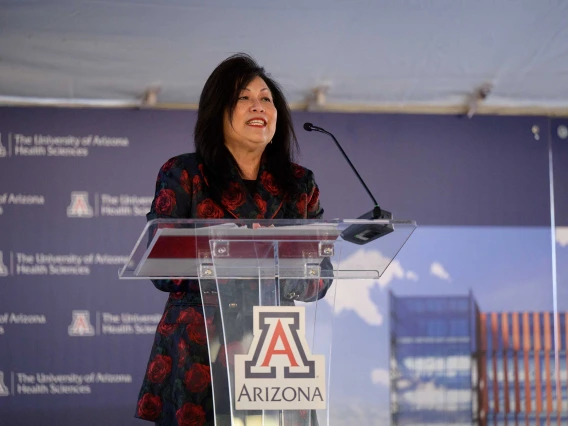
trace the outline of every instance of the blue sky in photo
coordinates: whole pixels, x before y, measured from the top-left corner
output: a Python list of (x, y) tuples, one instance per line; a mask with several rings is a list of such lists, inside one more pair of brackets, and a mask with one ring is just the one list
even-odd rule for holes
[[(398, 296), (466, 295), (471, 291), (482, 312), (553, 311), (552, 238), (550, 227), (426, 227), (417, 228), (380, 280), (347, 280), (337, 287), (333, 334), (331, 404), (338, 413), (345, 411), (345, 406), (353, 403), (376, 416), (377, 407), (388, 416), (389, 398), (388, 365), (389, 347), (388, 324), (388, 289)], [(568, 311), (568, 228), (558, 228), (555, 238), (558, 296), (558, 310)], [(359, 246), (351, 246), (351, 250), (343, 253), (344, 259), (342, 266), (376, 261), (377, 254), (367, 251), (361, 252)], [(330, 303), (323, 303), (318, 307), (322, 312), (331, 310)]]

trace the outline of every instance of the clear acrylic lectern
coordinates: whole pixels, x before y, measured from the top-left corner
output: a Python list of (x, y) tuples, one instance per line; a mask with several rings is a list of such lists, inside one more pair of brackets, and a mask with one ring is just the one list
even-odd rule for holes
[[(198, 281), (203, 303), (216, 308), (204, 310), (214, 398), (215, 424), (219, 426), (253, 426), (332, 425), (329, 414), (330, 404), (329, 393), (334, 369), (331, 364), (333, 311), (337, 286), (351, 284), (356, 292), (357, 280), (378, 280), (415, 229), (415, 221), (375, 220), (232, 220), (157, 219), (147, 223), (126, 264), (119, 272), (120, 279), (185, 279)], [(367, 234), (369, 243), (361, 245), (344, 240), (343, 236), (352, 236), (360, 231), (359, 240), (364, 242)], [(366, 231), (365, 225), (372, 225), (373, 231)], [(373, 240), (378, 229), (382, 236)]]

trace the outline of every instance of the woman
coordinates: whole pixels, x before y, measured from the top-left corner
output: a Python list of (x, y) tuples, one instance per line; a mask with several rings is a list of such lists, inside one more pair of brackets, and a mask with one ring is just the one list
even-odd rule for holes
[[(147, 220), (158, 218), (243, 219), (321, 219), (323, 212), (319, 200), (319, 191), (312, 172), (292, 162), (297, 143), (289, 109), (281, 89), (250, 56), (237, 54), (220, 63), (208, 79), (201, 94), (195, 131), (195, 153), (181, 155), (168, 160), (159, 170), (154, 200)], [(204, 309), (212, 309), (208, 302), (204, 308), (197, 282), (190, 280), (153, 280), (158, 290), (170, 292), (163, 316), (158, 326), (145, 377), (139, 396), (136, 417), (155, 422), (160, 425), (213, 425), (213, 405), (209, 357), (205, 338)], [(330, 282), (319, 280), (307, 285), (286, 289), (283, 296), (292, 305), (294, 299), (308, 301), (324, 297)], [(295, 412), (299, 419), (308, 417), (306, 412)]]

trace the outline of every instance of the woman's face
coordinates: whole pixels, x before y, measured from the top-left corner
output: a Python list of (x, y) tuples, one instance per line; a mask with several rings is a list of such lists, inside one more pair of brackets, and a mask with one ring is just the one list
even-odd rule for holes
[(225, 143), (231, 152), (240, 151), (252, 151), (263, 150), (272, 139), (276, 129), (277, 111), (274, 105), (272, 95), (268, 87), (262, 78), (256, 76), (240, 93), (233, 114), (231, 123), (226, 110), (224, 117), (224, 133)]

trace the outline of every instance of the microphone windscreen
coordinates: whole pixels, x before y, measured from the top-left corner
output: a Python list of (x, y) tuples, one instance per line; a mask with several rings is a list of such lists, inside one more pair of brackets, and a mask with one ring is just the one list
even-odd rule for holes
[(304, 123), (303, 128), (307, 131), (312, 131), (313, 129), (313, 125), (310, 123), (306, 123), (308, 122)]

